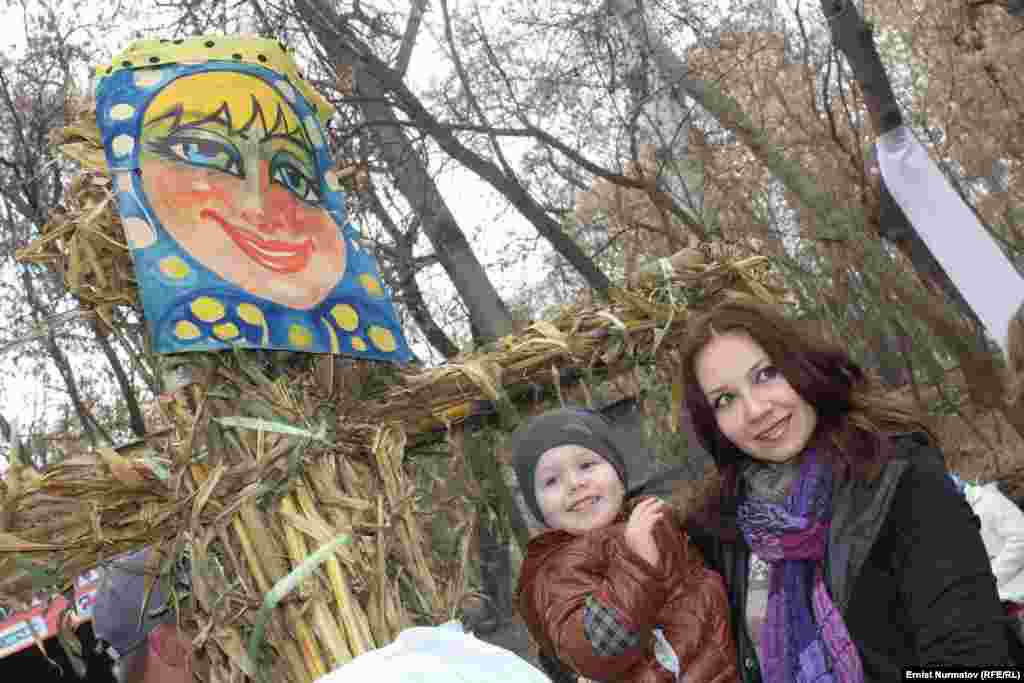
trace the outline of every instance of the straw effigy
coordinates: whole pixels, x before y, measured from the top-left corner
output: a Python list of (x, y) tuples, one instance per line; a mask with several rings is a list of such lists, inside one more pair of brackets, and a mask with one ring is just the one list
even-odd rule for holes
[[(148, 545), (156, 547), (160, 572), (184, 555), (189, 559), (190, 599), (181, 602), (180, 624), (193, 637), (204, 681), (231, 681), (263, 678), (306, 683), (368, 650), (389, 643), (400, 630), (415, 623), (438, 623), (449, 618), (468, 590), (465, 542), (454, 568), (430, 549), (424, 527), (429, 506), (404, 459), (406, 444), (456, 428), (482, 400), (507, 407), (528, 387), (557, 385), (567, 368), (613, 376), (643, 363), (667, 363), (691, 313), (732, 295), (779, 301), (785, 292), (773, 279), (767, 259), (743, 245), (703, 245), (651, 263), (641, 271), (637, 289), (612, 289), (608, 302), (578, 302), (514, 335), (434, 369), (401, 368), (337, 357), (254, 351), (190, 354), (165, 358), (170, 374), (185, 378), (158, 401), (168, 429), (129, 449), (103, 448), (64, 460), (43, 473), (14, 464), (0, 490), (0, 601), (15, 605), (43, 586), (66, 588), (77, 575), (122, 552)], [(61, 272), (70, 290), (111, 329), (114, 306), (137, 306), (134, 276), (91, 108), (85, 105), (72, 124), (56, 132), (53, 142), (83, 169), (40, 237), (20, 253), (20, 258)]]

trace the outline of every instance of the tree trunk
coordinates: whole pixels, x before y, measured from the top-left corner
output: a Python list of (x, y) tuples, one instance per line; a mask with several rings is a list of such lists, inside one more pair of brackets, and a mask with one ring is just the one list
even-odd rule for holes
[(412, 0), (411, 3), (410, 15), (407, 22), (406, 28), (396, 61), (396, 71), (400, 74), (404, 75), (407, 70), (412, 51), (414, 47), (421, 23), (427, 7), (427, 0)]
[[(394, 241), (396, 254), (394, 265), (396, 283), (402, 294), (404, 304), (429, 343), (445, 358), (451, 358), (459, 353), (459, 349), (432, 316), (417, 282), (414, 267), (413, 243), (416, 236), (403, 234), (387, 212), (377, 195), (371, 190), (367, 192), (371, 211), (381, 223)], [(382, 260), (380, 266), (385, 267)]]
[(145, 423), (136, 393), (131, 384), (130, 379), (107, 336), (100, 331), (97, 323), (94, 320), (91, 326), (95, 339), (105, 356), (112, 370), (128, 411), (130, 429), (136, 437), (144, 437), (146, 432)]
[[(381, 155), (387, 163), (395, 183), (421, 220), (424, 232), (430, 241), (439, 261), (469, 309), (471, 325), (483, 338), (498, 338), (511, 332), (511, 318), (508, 311), (436, 186), (428, 171), (402, 129), (393, 110), (383, 99), (384, 93), (373, 86), (364, 89), (364, 82), (357, 78), (357, 92), (366, 99), (360, 104), (365, 117), (375, 122), (371, 132)], [(380, 123), (389, 119), (394, 122), (390, 125)]]
[[(889, 79), (876, 48), (872, 32), (850, 0), (821, 0), (822, 9), (828, 21), (833, 41), (847, 59), (862, 90), (878, 136), (902, 125), (903, 120)], [(974, 313), (956, 286), (915, 230), (889, 191), (882, 178), (881, 186), (879, 230), (882, 237), (892, 242), (910, 261), (919, 275), (939, 288), (957, 307), (962, 314), (980, 325)]]
[[(397, 99), (396, 104), (409, 116), (411, 125), (430, 135), (447, 154), (480, 177), (510, 202), (584, 279), (589, 286), (600, 292), (606, 292), (611, 284), (608, 278), (547, 212), (518, 181), (509, 177), (493, 163), (465, 146), (455, 137), (450, 128), (437, 121), (403, 82), (401, 75), (382, 61), (356, 36), (346, 29), (333, 11), (321, 0), (295, 0), (296, 11), (309, 25), (334, 64), (353, 64), (362, 77), (359, 82), (364, 97), (376, 98), (378, 106), (385, 108), (383, 123), (394, 131), (390, 135), (401, 135), (397, 118), (391, 108), (383, 103), (384, 96), (390, 93)], [(368, 123), (376, 126), (377, 120), (366, 111)], [(402, 164), (411, 162), (416, 156), (400, 157)], [(437, 249), (439, 253), (450, 245), (443, 245)]]

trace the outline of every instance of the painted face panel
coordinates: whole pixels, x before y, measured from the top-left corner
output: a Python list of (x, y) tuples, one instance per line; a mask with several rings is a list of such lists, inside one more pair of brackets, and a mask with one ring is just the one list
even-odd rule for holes
[(754, 459), (770, 463), (785, 463), (799, 455), (810, 441), (817, 424), (817, 411), (797, 393), (757, 342), (745, 333), (727, 333), (714, 336), (694, 359), (697, 378), (715, 414), (719, 429), (735, 446)]
[[(314, 151), (290, 104), (258, 77), (216, 71), (187, 77), (170, 84), (148, 107), (141, 138), (140, 165), (143, 189), (164, 229), (187, 251), (221, 277), (255, 295), (286, 306), (305, 309), (320, 303), (345, 273), (345, 246), (338, 227), (324, 208)], [(224, 102), (216, 112), (188, 110), (197, 93), (233, 91), (250, 95), (250, 102), (236, 96)]]
[[(372, 257), (358, 246), (358, 232), (346, 222), (344, 198), (333, 171), (321, 126), (330, 107), (299, 77), (289, 56), (272, 40), (201, 37), (173, 45), (151, 41), (129, 48), (126, 59), (109, 67), (97, 89), (97, 115), (117, 192), (126, 236), (131, 247), (145, 313), (158, 353), (247, 346), (334, 353), (401, 361), (411, 356)], [(213, 57), (232, 57), (201, 60), (205, 48)], [(136, 68), (157, 59), (159, 66)]]

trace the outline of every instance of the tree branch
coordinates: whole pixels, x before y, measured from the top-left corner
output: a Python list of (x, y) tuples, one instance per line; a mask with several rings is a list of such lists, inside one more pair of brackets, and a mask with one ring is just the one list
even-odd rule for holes
[(421, 22), (427, 6), (427, 0), (410, 0), (411, 10), (396, 60), (395, 67), (396, 72), (402, 76), (406, 74), (411, 56), (418, 34)]
[[(583, 277), (588, 285), (601, 292), (606, 292), (611, 284), (607, 276), (598, 269), (596, 265), (529, 194), (521, 184), (510, 179), (493, 163), (466, 147), (446, 128), (441, 126), (409, 89), (398, 74), (366, 48), (356, 36), (323, 19), (325, 15), (322, 0), (296, 0), (297, 4), (308, 7), (313, 30), (319, 33), (319, 43), (337, 56), (343, 51), (351, 53), (344, 58), (360, 61), (365, 68), (360, 72), (367, 78), (375, 80), (381, 89), (394, 95), (397, 101), (395, 105), (402, 108), (416, 126), (426, 130), (444, 151), (503, 195), (552, 245)], [(394, 125), (406, 125), (395, 118)]]

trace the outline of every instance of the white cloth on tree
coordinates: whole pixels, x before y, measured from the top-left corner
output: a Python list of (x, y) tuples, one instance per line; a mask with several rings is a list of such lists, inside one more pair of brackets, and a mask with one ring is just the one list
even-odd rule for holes
[(1024, 603), (1024, 512), (998, 489), (995, 482), (983, 485), (966, 484), (963, 495), (981, 521), (982, 540), (990, 559), (993, 573), (996, 578), (1000, 600)]
[(927, 151), (906, 126), (900, 126), (880, 136), (877, 146), (879, 166), (886, 185), (916, 231), (957, 287), (974, 312), (1005, 352), (1010, 321), (1024, 300), (1024, 280), (929, 156)]

